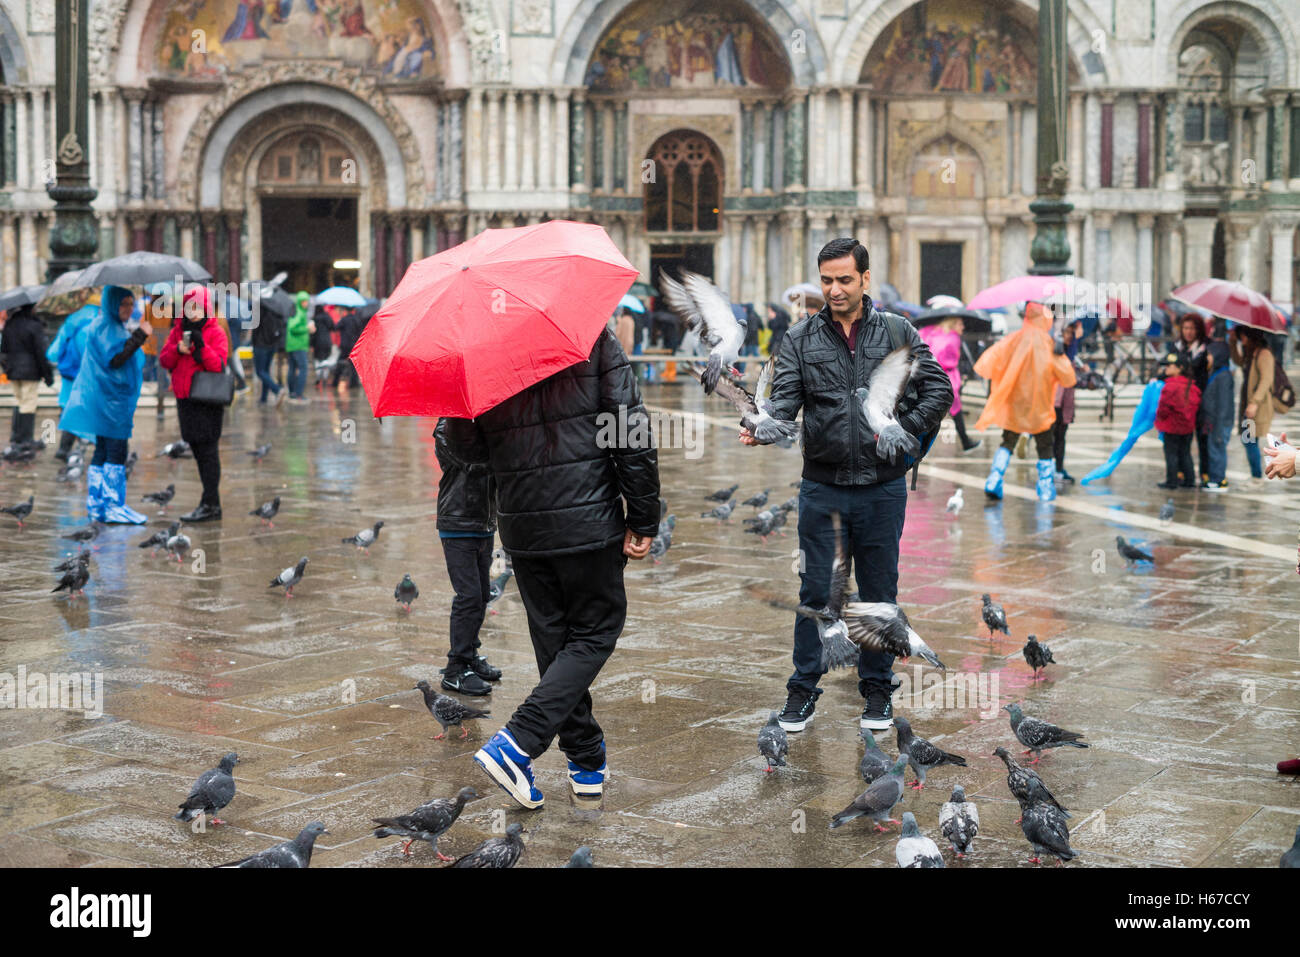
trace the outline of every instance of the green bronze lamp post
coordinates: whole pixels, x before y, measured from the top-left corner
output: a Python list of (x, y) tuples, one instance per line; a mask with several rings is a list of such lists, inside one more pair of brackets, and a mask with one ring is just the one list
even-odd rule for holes
[(47, 275), (49, 282), (66, 271), (82, 268), (94, 260), (98, 245), (96, 218), (90, 204), (98, 193), (89, 186), (88, 123), (89, 82), (88, 77), (88, 0), (56, 0), (56, 180), (46, 188), (55, 203), (55, 219), (50, 235), (50, 257)]
[(1037, 81), (1037, 120), (1036, 197), (1029, 207), (1034, 214), (1036, 229), (1030, 252), (1033, 263), (1029, 271), (1036, 275), (1056, 275), (1069, 273), (1070, 250), (1065, 219), (1074, 206), (1063, 200), (1071, 173), (1067, 164), (1067, 111), (1066, 0), (1040, 0)]

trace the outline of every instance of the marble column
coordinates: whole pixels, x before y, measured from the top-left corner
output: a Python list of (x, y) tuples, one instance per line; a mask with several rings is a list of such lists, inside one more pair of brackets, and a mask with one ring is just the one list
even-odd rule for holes
[(790, 101), (785, 111), (785, 134), (784, 153), (785, 185), (803, 187), (806, 182), (805, 176), (808, 136), (806, 132), (807, 102), (805, 97), (799, 96)]
[(19, 274), (18, 285), (33, 285), (44, 279), (39, 273), (36, 223), (34, 214), (24, 213), (19, 215), (18, 226), (18, 246)]
[[(828, 184), (827, 168), (828, 164), (827, 109), (827, 95), (825, 91), (819, 90), (811, 93), (808, 98), (808, 122), (805, 140), (809, 148), (809, 171), (807, 183), (811, 189), (824, 189)], [(815, 142), (817, 148), (812, 148)]]
[(0, 188), (13, 185), (15, 181), (16, 152), (15, 139), (12, 127), (14, 116), (14, 97), (12, 89), (7, 87), (0, 87), (0, 169), (4, 170), (0, 178)]
[(1101, 118), (1100, 101), (1097, 93), (1088, 93), (1085, 98), (1084, 113), (1085, 139), (1083, 146), (1084, 155), (1082, 177), (1081, 181), (1089, 192), (1097, 190), (1100, 186), (1100, 138)]
[(1152, 123), (1152, 104), (1150, 94), (1139, 94), (1137, 110), (1137, 149), (1136, 184), (1138, 188), (1149, 188), (1152, 182), (1152, 173), (1155, 163), (1153, 152)]
[(856, 93), (856, 115), (855, 134), (856, 142), (854, 180), (855, 189), (862, 193), (871, 193), (873, 188), (873, 145), (872, 130), (874, 123), (872, 104), (869, 90), (859, 89)]
[(591, 186), (587, 164), (587, 115), (585, 91), (575, 90), (572, 96), (569, 121), (569, 151), (570, 155), (569, 174), (570, 188), (576, 192), (587, 192)]
[(31, 161), (33, 172), (33, 186), (41, 188), (54, 177), (53, 165), (46, 162), (50, 157), (47, 147), (48, 140), (45, 105), (45, 90), (39, 87), (30, 89), (31, 121)]
[(0, 282), (5, 290), (19, 285), (19, 262), (17, 225), (15, 216), (10, 213), (0, 213)]
[(521, 130), (523, 147), (520, 177), (520, 188), (525, 191), (533, 191), (536, 187), (539, 152), (546, 152), (540, 148), (542, 142), (538, 134), (538, 122), (540, 107), (540, 98), (537, 92), (527, 92), (522, 95), (522, 115)]
[(1295, 304), (1294, 275), (1294, 238), (1298, 222), (1296, 218), (1278, 217), (1270, 221), (1271, 253), (1271, 278), (1269, 290), (1271, 299), (1288, 310)]
[[(1231, 188), (1247, 189), (1252, 184), (1247, 182), (1244, 162), (1248, 158), (1248, 122), (1245, 108), (1233, 106), (1231, 110), (1230, 154), (1231, 158), (1229, 173)], [(1261, 180), (1257, 174), (1253, 182), (1257, 183)]]
[(19, 191), (30, 189), (32, 170), (30, 155), (30, 137), (28, 113), (28, 96), (25, 90), (19, 88), (14, 96), (16, 160), (15, 179)]
[(1094, 214), (1096, 230), (1096, 275), (1091, 278), (1096, 282), (1102, 283), (1110, 281), (1111, 255), (1111, 229), (1113, 221), (1113, 214), (1106, 212)]
[(195, 229), (198, 216), (192, 212), (182, 212), (177, 215), (176, 219), (179, 235), (180, 256), (193, 260), (196, 256)]
[(1210, 277), (1212, 268), (1212, 251), (1217, 218), (1208, 216), (1188, 216), (1182, 218), (1183, 236), (1183, 281), (1190, 281)]
[(383, 214), (376, 214), (372, 220), (372, 230), (373, 236), (372, 251), (374, 266), (372, 293), (377, 297), (385, 297), (390, 290), (387, 252), (388, 246), (388, 228)]
[(1154, 230), (1155, 216), (1150, 213), (1139, 213), (1136, 217), (1137, 236), (1136, 279), (1141, 291), (1137, 304), (1130, 301), (1129, 305), (1147, 308), (1158, 299), (1156, 290), (1154, 266)]
[(552, 127), (555, 146), (555, 153), (551, 186), (568, 191), (570, 185), (570, 140), (571, 132), (568, 94), (562, 91), (553, 98), (554, 113)]
[[(1076, 93), (1069, 96), (1069, 162), (1068, 187), (1069, 191), (1082, 191), (1084, 187), (1084, 96)], [(1070, 250), (1077, 255), (1080, 246), (1072, 241)]]
[(1256, 274), (1256, 257), (1252, 255), (1251, 244), (1251, 234), (1257, 222), (1252, 218), (1229, 218), (1225, 225), (1226, 233), (1226, 271), (1228, 280), (1241, 282), (1251, 288), (1260, 288)]
[(456, 202), (462, 202), (465, 186), (464, 164), (467, 151), (465, 147), (465, 112), (462, 100), (458, 97), (450, 103), (449, 128), (450, 142), (447, 169), (449, 180), (448, 187), (444, 194), (446, 199)]
[(856, 180), (856, 171), (854, 161), (855, 138), (854, 133), (855, 104), (853, 92), (847, 89), (842, 89), (837, 94), (839, 102), (839, 129), (835, 186), (839, 189), (852, 189)]
[(466, 150), (468, 167), (468, 189), (475, 191), (482, 190), (484, 181), (483, 173), (485, 156), (484, 117), (483, 91), (479, 89), (474, 89), (469, 92), (468, 113), (468, 145)]
[[(242, 230), (244, 215), (241, 211), (233, 211), (225, 213), (225, 220), (227, 228), (228, 252), (228, 263), (226, 281), (238, 283), (243, 280), (242, 257)], [(260, 266), (256, 264), (249, 264), (255, 270), (260, 270)]]
[(556, 153), (553, 146), (553, 117), (555, 106), (555, 95), (549, 91), (542, 91), (537, 98), (537, 144), (535, 148), (537, 153), (537, 187), (544, 190), (552, 189), (555, 185), (554, 176)]
[(628, 117), (627, 106), (624, 102), (616, 107), (613, 117), (613, 144), (612, 153), (613, 189), (621, 193), (626, 192), (628, 187), (627, 178), (628, 161), (627, 157), (628, 135), (627, 129)]
[(604, 192), (612, 192), (614, 188), (614, 151), (615, 131), (614, 104), (610, 101), (605, 101), (601, 106), (596, 117), (597, 130), (599, 138), (593, 145), (593, 150), (598, 145), (598, 153), (593, 153), (597, 176), (593, 177), (593, 186), (597, 181)]
[(1002, 256), (1003, 234), (1006, 219), (1002, 217), (988, 217), (988, 274), (985, 279), (985, 286), (994, 285), (1002, 281)]
[(1102, 93), (1099, 140), (1100, 144), (1100, 187), (1109, 188), (1115, 185), (1114, 168), (1114, 117), (1115, 95), (1112, 91)]
[(127, 98), (128, 122), (127, 156), (128, 164), (128, 199), (138, 201), (143, 199), (143, 183), (144, 175), (141, 146), (143, 133), (142, 102), (138, 91), (130, 91), (125, 94)]
[(151, 195), (158, 200), (166, 197), (164, 147), (166, 140), (162, 103), (156, 100), (150, 104), (150, 114), (152, 122), (152, 134), (147, 148), (151, 147), (153, 156), (152, 169)]
[(148, 250), (150, 243), (150, 229), (151, 217), (146, 213), (134, 213), (127, 216), (131, 232), (130, 246), (132, 252)]
[(766, 190), (770, 172), (770, 154), (769, 150), (771, 113), (769, 104), (764, 102), (755, 105), (753, 112), (753, 138), (754, 150), (751, 176), (745, 185), (755, 193), (761, 193)]
[(1007, 172), (1008, 178), (1007, 189), (1008, 195), (1016, 195), (1020, 193), (1022, 156), (1023, 152), (1021, 148), (1023, 105), (1017, 102), (1011, 102), (1007, 104), (1010, 139), (1008, 154)]
[(487, 163), (486, 186), (488, 190), (499, 191), (502, 186), (502, 149), (503, 145), (502, 126), (502, 93), (490, 90), (487, 94), (487, 113), (482, 146), (487, 152)]
[(1268, 99), (1271, 106), (1273, 137), (1271, 163), (1272, 167), (1271, 188), (1281, 191), (1285, 190), (1289, 172), (1290, 130), (1288, 101), (1290, 95), (1286, 92), (1274, 92), (1269, 94)]
[(414, 262), (427, 256), (425, 233), (426, 214), (419, 213), (410, 222), (410, 259)]
[(1180, 227), (1180, 216), (1161, 217), (1164, 221), (1163, 227), (1168, 237), (1168, 249), (1167, 274), (1159, 287), (1158, 291), (1172, 289), (1185, 283), (1187, 279), (1183, 271), (1184, 266), (1183, 233)]
[(504, 94), (505, 115), (504, 120), (504, 188), (508, 191), (517, 191), (520, 184), (519, 170), (520, 160), (519, 152), (520, 96), (519, 91), (510, 91)]
[(394, 289), (404, 276), (409, 263), (407, 242), (408, 218), (400, 214), (390, 218), (391, 226), (393, 233), (393, 273), (390, 285)]
[(779, 291), (775, 293), (768, 288), (767, 250), (768, 246), (769, 220), (765, 215), (752, 220), (755, 239), (755, 254), (749, 266), (753, 277), (753, 301), (760, 316), (766, 323), (766, 303), (774, 300)]

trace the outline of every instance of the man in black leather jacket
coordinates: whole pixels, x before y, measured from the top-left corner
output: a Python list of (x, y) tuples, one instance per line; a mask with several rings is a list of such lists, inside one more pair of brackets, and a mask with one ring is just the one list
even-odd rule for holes
[[(904, 432), (917, 439), (938, 428), (952, 403), (951, 382), (909, 322), (877, 311), (865, 291), (870, 279), (868, 251), (854, 239), (836, 239), (819, 251), (818, 262), (826, 304), (820, 312), (792, 326), (785, 336), (775, 366), (770, 396), (775, 418), (794, 420), (802, 407), (803, 480), (800, 489), (798, 525), (801, 561), (800, 603), (817, 608), (826, 605), (835, 550), (831, 516), (838, 514), (862, 602), (896, 602), (898, 559), (907, 498), (906, 477), (910, 462), (894, 441), (878, 443), (854, 394), (859, 387), (869, 387), (872, 374), (897, 343), (908, 346), (917, 361), (895, 415)], [(821, 645), (815, 621), (798, 616), (794, 631), (794, 671), (787, 683), (788, 698), (779, 722), (787, 731), (802, 731), (813, 718), (821, 674)], [(859, 726), (876, 731), (892, 727), (892, 654), (863, 652), (858, 659), (859, 689), (866, 702)], [(745, 429), (740, 438), (747, 445), (759, 444)]]
[[(477, 763), (524, 808), (540, 808), (544, 798), (534, 783), (531, 761), (546, 751), (556, 736), (567, 757), (571, 787), (576, 794), (600, 795), (606, 771), (604, 734), (593, 716), (589, 687), (614, 649), (627, 615), (623, 573), (628, 558), (644, 559), (660, 520), (658, 460), (649, 430), (636, 425), (646, 415), (632, 367), (614, 335), (605, 329), (587, 358), (521, 391), (473, 420), (446, 419), (448, 445), (463, 462), (487, 462), (495, 481), (499, 534), (513, 565), (520, 596), (525, 607), (541, 680), (498, 733), (474, 756)], [(626, 422), (626, 434), (607, 442), (609, 421)]]

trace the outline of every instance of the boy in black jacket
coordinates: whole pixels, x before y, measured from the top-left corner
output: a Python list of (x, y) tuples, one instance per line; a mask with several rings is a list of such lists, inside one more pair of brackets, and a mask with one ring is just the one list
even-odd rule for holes
[(43, 324), (36, 316), (32, 306), (28, 305), (15, 310), (9, 315), (0, 334), (0, 365), (10, 380), (14, 390), (16, 404), (13, 414), (10, 439), (10, 448), (43, 447), (35, 438), (34, 431), (40, 381), (52, 386), (54, 369), (46, 357), (47, 342)]
[(446, 419), (441, 419), (435, 431), (435, 453), (442, 472), (438, 491), (437, 525), (450, 581), (455, 592), (450, 619), (450, 650), (441, 685), (444, 689), (477, 696), (488, 695), (492, 689), (487, 682), (499, 680), (502, 673), (478, 653), (480, 629), (486, 614), (490, 588), (490, 576), (496, 520), (492, 474), (486, 464), (468, 464), (457, 458), (449, 447), (446, 436)]

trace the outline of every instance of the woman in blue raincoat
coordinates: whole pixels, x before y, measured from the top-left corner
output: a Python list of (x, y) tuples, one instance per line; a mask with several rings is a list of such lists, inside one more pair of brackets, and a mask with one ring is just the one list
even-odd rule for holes
[(126, 506), (126, 479), (125, 464), (135, 411), (141, 390), (144, 356), (139, 350), (153, 329), (145, 319), (137, 329), (128, 333), (126, 326), (134, 307), (134, 295), (126, 288), (107, 285), (102, 291), (100, 316), (87, 327), (82, 360), (59, 426), (67, 432), (95, 435), (95, 452), (87, 472), (87, 512), (91, 522), (143, 524), (147, 517)]
[[(61, 410), (67, 406), (75, 379), (79, 370), (85, 345), (85, 331), (100, 313), (100, 298), (97, 293), (88, 303), (66, 317), (55, 339), (46, 352), (46, 359), (56, 366), (60, 377), (60, 388), (58, 402)], [(93, 440), (93, 436), (64, 431), (61, 436), (59, 447), (53, 458), (65, 462), (77, 438), (87, 441)]]

